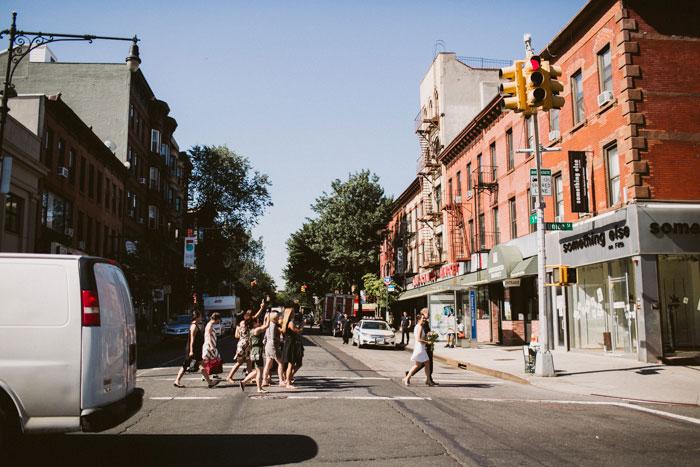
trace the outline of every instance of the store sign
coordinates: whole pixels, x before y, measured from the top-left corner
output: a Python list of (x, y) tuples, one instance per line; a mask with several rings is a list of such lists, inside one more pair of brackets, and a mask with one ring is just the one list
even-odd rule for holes
[(184, 245), (184, 268), (195, 268), (195, 237), (186, 237)]
[(505, 279), (503, 282), (503, 286), (507, 288), (510, 287), (519, 287), (521, 283), (521, 279), (517, 278), (519, 279)]
[(569, 151), (569, 167), (571, 198), (571, 212), (585, 213), (589, 212), (588, 201), (587, 179), (586, 174), (586, 154), (582, 151)]
[(602, 248), (612, 250), (625, 247), (624, 241), (629, 238), (631, 232), (629, 227), (625, 225), (615, 224), (604, 229), (598, 229), (577, 237), (576, 239), (563, 243), (562, 247), (564, 253), (580, 250), (585, 250), (593, 248)]
[(456, 263), (450, 263), (441, 267), (439, 271), (439, 275), (440, 279), (443, 279), (453, 277), (464, 274), (466, 269), (464, 262), (458, 262)]
[(414, 276), (412, 283), (413, 286), (416, 287), (428, 284), (437, 280), (438, 276), (438, 271), (432, 270), (427, 272)]

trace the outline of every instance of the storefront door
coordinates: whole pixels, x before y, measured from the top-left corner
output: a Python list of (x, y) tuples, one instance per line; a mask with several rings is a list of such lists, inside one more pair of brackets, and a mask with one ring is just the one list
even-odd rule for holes
[(625, 275), (620, 277), (609, 277), (609, 295), (611, 299), (608, 302), (607, 324), (612, 340), (612, 351), (621, 350), (628, 353), (637, 351), (636, 315), (630, 300), (629, 278), (627, 272)]
[(661, 300), (662, 326), (664, 346), (674, 352), (678, 350), (700, 350), (700, 255), (695, 255), (659, 255), (658, 269), (659, 285)]

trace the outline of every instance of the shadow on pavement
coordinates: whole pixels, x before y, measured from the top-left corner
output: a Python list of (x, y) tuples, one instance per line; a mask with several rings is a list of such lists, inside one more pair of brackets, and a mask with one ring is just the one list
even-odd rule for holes
[(192, 434), (170, 435), (121, 435), (75, 434), (71, 435), (48, 435), (23, 437), (17, 445), (16, 453), (10, 455), (8, 466), (13, 465), (31, 466), (36, 465), (68, 465), (72, 466), (123, 465), (173, 466), (180, 465), (196, 466), (201, 465), (274, 465), (303, 462), (314, 458), (318, 452), (318, 444), (309, 436), (286, 434), (257, 434), (213, 435)]
[(565, 370), (556, 370), (556, 376), (560, 377), (577, 375), (586, 374), (602, 373), (611, 372), (617, 372), (634, 371), (639, 374), (646, 375), (650, 375), (659, 374), (659, 372), (664, 370), (663, 366), (659, 365), (650, 366), (627, 368), (612, 369), (600, 370), (596, 370), (576, 372), (568, 372)]

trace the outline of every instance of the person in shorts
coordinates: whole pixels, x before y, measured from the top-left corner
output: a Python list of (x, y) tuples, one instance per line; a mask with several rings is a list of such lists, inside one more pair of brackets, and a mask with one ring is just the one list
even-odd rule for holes
[(265, 364), (264, 357), (264, 346), (263, 339), (266, 331), (271, 323), (266, 317), (262, 326), (258, 317), (252, 320), (252, 328), (250, 332), (250, 359), (254, 370), (239, 382), (241, 390), (245, 391), (245, 384), (255, 379), (258, 393), (264, 393), (268, 392), (262, 387), (262, 377)]

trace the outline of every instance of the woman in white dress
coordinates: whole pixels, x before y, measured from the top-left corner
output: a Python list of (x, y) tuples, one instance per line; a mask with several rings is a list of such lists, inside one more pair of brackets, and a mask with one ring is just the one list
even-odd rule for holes
[(414, 362), (414, 365), (403, 380), (404, 385), (410, 385), (410, 378), (422, 368), (424, 368), (426, 375), (426, 385), (431, 386), (435, 386), (430, 380), (430, 363), (428, 354), (426, 350), (426, 345), (431, 345), (424, 338), (423, 324), (426, 318), (425, 315), (421, 314), (414, 329), (415, 340), (416, 342), (413, 353), (410, 359)]

